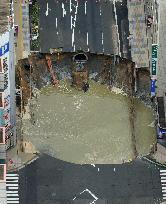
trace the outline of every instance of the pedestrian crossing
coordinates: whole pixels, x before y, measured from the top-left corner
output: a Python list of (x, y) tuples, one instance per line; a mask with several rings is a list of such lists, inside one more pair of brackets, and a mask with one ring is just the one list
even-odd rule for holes
[(17, 174), (12, 173), (8, 173), (6, 176), (6, 184), (7, 200), (7, 204), (19, 204), (19, 200), (18, 187), (19, 175)]

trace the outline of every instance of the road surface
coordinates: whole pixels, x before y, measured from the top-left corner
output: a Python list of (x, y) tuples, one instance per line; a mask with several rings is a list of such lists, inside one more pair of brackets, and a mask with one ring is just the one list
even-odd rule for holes
[(97, 200), (96, 204), (123, 204), (157, 204), (162, 198), (161, 184), (159, 168), (154, 165), (138, 160), (131, 163), (119, 165), (77, 165), (61, 161), (46, 155), (42, 155), (40, 158), (23, 169), (19, 171), (20, 183), (19, 189), (20, 199), (20, 203), (25, 204), (67, 204), (71, 203), (88, 204), (94, 200)]
[(96, 0), (87, 1), (87, 0), (76, 1), (72, 0), (62, 0), (64, 1), (52, 0), (47, 1), (43, 0), (39, 0), (40, 12), (40, 30), (41, 48), (41, 52), (48, 53), (50, 48), (57, 48), (62, 47), (64, 52), (74, 52), (78, 50), (89, 51), (93, 53), (98, 53), (113, 54), (112, 29), (113, 24), (114, 26), (113, 7), (113, 3), (108, 0), (107, 1), (101, 0), (96, 4)]

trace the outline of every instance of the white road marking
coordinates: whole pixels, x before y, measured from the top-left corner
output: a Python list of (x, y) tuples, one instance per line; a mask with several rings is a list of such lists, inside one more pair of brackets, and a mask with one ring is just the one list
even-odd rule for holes
[(7, 182), (6, 186), (18, 186), (18, 184), (8, 184)]
[(7, 198), (7, 201), (12, 201), (19, 200), (19, 198)]
[(14, 177), (14, 176), (18, 177), (18, 174), (7, 174), (7, 177)]
[(62, 3), (63, 14), (63, 18), (66, 14), (66, 11), (64, 7), (64, 3)]
[(19, 201), (7, 201), (7, 204), (19, 204)]
[(116, 171), (115, 167), (114, 169), (114, 173)]
[(162, 169), (160, 171), (161, 183), (163, 198), (164, 201), (166, 198), (166, 170)]
[(56, 19), (56, 29), (57, 27), (57, 17)]
[(8, 187), (9, 190), (16, 189), (18, 189), (18, 187)]
[(18, 177), (8, 177), (7, 175), (6, 179), (8, 180), (9, 179), (13, 179), (11, 180), (15, 179), (13, 180), (18, 180)]
[(72, 5), (71, 0), (70, 1), (70, 13), (72, 12), (71, 3)]
[(98, 173), (100, 171), (99, 167), (98, 169)]
[(47, 9), (45, 13), (46, 16), (48, 16), (49, 7), (48, 6), (48, 2), (47, 4)]
[(8, 194), (7, 192), (7, 197), (14, 197), (14, 196), (18, 197), (20, 195), (16, 194)]
[(74, 40), (74, 30), (73, 28), (72, 37), (72, 46), (73, 48)]
[(103, 44), (103, 40), (104, 36), (103, 35), (103, 31), (102, 34), (102, 46)]
[(72, 28), (72, 22), (73, 16), (71, 16), (71, 30)]
[(165, 172), (166, 174), (166, 170), (165, 169), (161, 169), (160, 172)]
[(13, 194), (18, 193), (18, 191), (7, 191), (7, 193)]
[(87, 46), (89, 43), (89, 37), (88, 39), (89, 35), (88, 37), (88, 31), (87, 33)]
[(89, 189), (86, 189), (80, 193), (80, 195), (86, 191), (87, 192), (94, 198), (94, 201), (90, 202), (90, 204), (96, 203), (94, 202), (98, 200), (98, 196), (97, 198)]
[(7, 179), (9, 180), (5, 182), (8, 183), (17, 183), (18, 182), (18, 178), (17, 180), (11, 180)]
[(85, 1), (85, 16), (87, 13), (87, 1)]
[(75, 197), (72, 199), (75, 200), (77, 198)]
[(165, 176), (164, 175), (166, 176), (166, 173), (160, 173), (161, 176)]

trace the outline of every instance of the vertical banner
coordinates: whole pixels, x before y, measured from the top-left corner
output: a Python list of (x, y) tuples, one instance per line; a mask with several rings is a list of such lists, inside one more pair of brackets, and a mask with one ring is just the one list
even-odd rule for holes
[(151, 97), (155, 96), (155, 91), (156, 93), (155, 87), (156, 79), (151, 79)]
[(152, 76), (156, 76), (157, 74), (157, 57), (158, 45), (156, 44), (152, 44), (152, 61), (151, 70), (151, 74)]

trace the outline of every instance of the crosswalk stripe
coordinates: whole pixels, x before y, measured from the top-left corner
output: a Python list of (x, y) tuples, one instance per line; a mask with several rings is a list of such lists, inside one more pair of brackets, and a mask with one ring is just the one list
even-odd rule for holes
[(8, 187), (9, 190), (16, 189), (18, 189), (18, 187)]
[(19, 201), (7, 201), (7, 204), (19, 204)]
[(7, 180), (14, 180), (12, 179), (18, 180), (20, 178), (16, 177), (6, 177)]
[(7, 176), (12, 177), (17, 176), (18, 178), (18, 174), (7, 174)]
[(160, 173), (160, 175), (165, 176), (166, 176), (166, 173)]
[(15, 203), (19, 204), (19, 196), (18, 191), (19, 183), (18, 185), (19, 179), (19, 175), (17, 174), (7, 174), (6, 178), (6, 182), (7, 192), (6, 190), (7, 196), (7, 204), (15, 204)]
[(7, 180), (6, 183), (14, 183), (14, 182), (18, 183), (18, 180), (14, 180), (16, 179), (12, 180), (9, 180), (11, 181)]
[(6, 186), (18, 186), (18, 184), (8, 183), (7, 182)]
[(10, 200), (8, 201), (15, 200), (19, 200), (19, 198), (8, 198), (7, 196), (7, 201)]
[(163, 180), (162, 178), (161, 183), (166, 183), (166, 180)]
[(7, 194), (8, 197), (18, 197), (18, 194)]
[(18, 193), (18, 191), (7, 191), (7, 193), (13, 194)]

